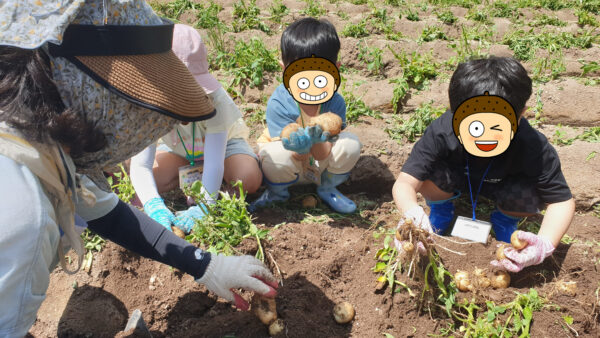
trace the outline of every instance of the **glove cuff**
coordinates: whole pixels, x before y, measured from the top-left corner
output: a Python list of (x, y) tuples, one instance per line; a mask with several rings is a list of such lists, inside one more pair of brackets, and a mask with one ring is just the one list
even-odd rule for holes
[(542, 262), (548, 257), (552, 255), (555, 249), (555, 248), (551, 241), (545, 237), (543, 236), (537, 236), (540, 238), (541, 242), (541, 246), (543, 251), (543, 255), (541, 256), (541, 260), (537, 263), (539, 264)]

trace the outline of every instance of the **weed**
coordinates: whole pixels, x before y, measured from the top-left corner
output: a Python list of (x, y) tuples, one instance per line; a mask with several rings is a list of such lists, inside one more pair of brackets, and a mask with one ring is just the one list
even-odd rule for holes
[[(489, 49), (490, 43), (479, 33), (476, 34), (467, 27), (461, 24), (461, 37), (456, 41), (449, 44), (452, 49), (457, 53), (457, 56), (449, 59), (447, 63), (449, 65), (453, 68), (457, 63), (485, 57), (489, 54), (483, 51), (485, 49)], [(476, 40), (478, 41), (475, 47), (473, 47), (471, 41)]]
[(517, 228), (528, 232), (534, 233), (538, 233), (539, 230), (541, 226), (540, 222), (533, 220), (529, 220), (529, 217), (525, 217), (519, 221)]
[(596, 157), (597, 153), (596, 151), (592, 151), (586, 158), (585, 162), (586, 160), (586, 162), (591, 160), (592, 159)]
[(89, 271), (93, 260), (93, 256), (94, 252), (100, 252), (105, 244), (105, 240), (101, 237), (88, 229), (85, 229), (81, 235), (81, 239), (83, 240), (84, 248), (86, 252), (85, 256), (82, 262), (82, 267), (85, 271)]
[(420, 21), (420, 19), (417, 12), (412, 10), (413, 9), (409, 9), (406, 15), (407, 20), (412, 21)]
[(135, 194), (135, 191), (132, 183), (130, 177), (125, 169), (121, 163), (119, 166), (120, 172), (116, 172), (111, 175), (117, 178), (117, 182), (113, 182), (113, 177), (108, 177), (107, 180), (113, 191), (118, 195), (119, 199), (126, 203), (129, 203)]
[(444, 10), (446, 11), (441, 11), (436, 13), (437, 16), (439, 20), (445, 24), (452, 24), (456, 22), (458, 18), (454, 15), (452, 11), (448, 10)]
[(600, 14), (600, 1), (598, 0), (581, 0), (577, 2), (581, 3), (580, 4), (580, 9), (589, 12), (596, 14)]
[(235, 247), (240, 244), (243, 239), (248, 238), (253, 238), (257, 241), (258, 249), (256, 256), (259, 260), (264, 260), (264, 252), (260, 241), (268, 237), (269, 229), (259, 229), (252, 221), (252, 219), (247, 210), (247, 204), (245, 200), (245, 193), (241, 181), (236, 182), (233, 186), (239, 190), (239, 195), (220, 192), (220, 198), (213, 205), (207, 202), (202, 191), (202, 186), (201, 182), (197, 181), (190, 187), (184, 189), (185, 193), (206, 206), (207, 212), (205, 216), (201, 219), (196, 221), (195, 225), (191, 232), (185, 239), (191, 242), (200, 243), (208, 252), (215, 253), (222, 253), (228, 255), (232, 255), (237, 253)]
[(518, 5), (514, 2), (507, 2), (495, 1), (490, 11), (490, 15), (493, 17), (516, 18), (519, 16)]
[(551, 17), (546, 14), (542, 14), (535, 17), (532, 21), (528, 22), (529, 27), (536, 27), (549, 25), (554, 26), (562, 27), (566, 26), (566, 23), (555, 16)]
[(336, 16), (337, 14), (339, 18), (340, 16), (340, 19), (345, 20), (349, 20), (349, 16), (346, 12), (338, 11), (337, 13), (336, 11)]
[(475, 5), (481, 4), (481, 0), (429, 0), (428, 2), (431, 4), (435, 5), (452, 6), (458, 6), (466, 8), (470, 8), (474, 6)]
[(401, 105), (401, 103), (406, 96), (410, 90), (410, 86), (407, 81), (404, 77), (394, 79), (390, 79), (389, 82), (394, 84), (392, 103), (394, 113), (399, 113)]
[[(394, 245), (393, 238), (396, 229), (387, 229), (380, 232), (375, 232), (373, 235), (376, 240), (384, 234), (383, 247), (377, 251), (375, 258), (377, 261), (373, 270), (374, 272), (379, 274), (377, 280), (378, 284), (378, 288), (384, 288), (386, 283), (387, 283), (391, 292), (396, 293), (404, 289), (408, 291), (410, 295), (414, 297), (412, 290), (405, 284), (396, 279), (396, 271), (398, 271), (400, 267), (400, 263), (397, 250)], [(395, 285), (398, 285), (402, 288), (395, 289)]]
[(558, 78), (561, 73), (566, 71), (566, 67), (563, 56), (562, 50), (559, 49), (551, 53), (546, 57), (538, 57), (532, 71), (532, 80), (539, 82), (547, 82), (554, 79)]
[(578, 240), (566, 234), (561, 238), (561, 240), (560, 242), (567, 245), (572, 244), (578, 242)]
[(283, 4), (282, 0), (274, 0), (269, 7), (270, 17), (271, 20), (277, 23), (281, 23), (282, 18), (289, 13), (289, 9)]
[(406, 3), (405, 0), (385, 0), (384, 3), (388, 5), (395, 6), (393, 7), (398, 7), (405, 4)]
[(359, 23), (355, 24), (350, 23), (345, 26), (341, 33), (343, 36), (350, 37), (359, 38), (368, 36), (369, 34), (366, 27), (366, 19), (362, 19)]
[(510, 49), (514, 52), (516, 58), (525, 61), (531, 60), (535, 54), (535, 50), (542, 47), (552, 53), (564, 48), (576, 47), (581, 48), (587, 48), (591, 47), (593, 43), (600, 39), (600, 34), (596, 34), (594, 30), (586, 30), (578, 32), (576, 35), (566, 32), (558, 32), (545, 31), (538, 33), (534, 33), (533, 28), (528, 31), (518, 30), (508, 34), (503, 38), (503, 43), (508, 45)]
[(388, 48), (399, 62), (403, 70), (403, 74), (402, 75), (411, 86), (416, 88), (421, 89), (426, 80), (434, 78), (438, 75), (439, 64), (435, 62), (431, 53), (424, 54), (420, 54), (414, 51), (409, 58), (405, 52), (398, 54), (388, 46)]
[(577, 136), (576, 139), (582, 140), (583, 141), (592, 143), (596, 143), (600, 142), (600, 127), (592, 127), (590, 128), (586, 128), (583, 133)]
[(372, 10), (370, 14), (371, 19), (370, 22), (373, 29), (373, 33), (378, 34), (385, 34), (387, 39), (395, 41), (399, 40), (402, 36), (401, 33), (394, 32), (393, 25), (393, 17), (389, 16), (386, 8), (378, 8), (373, 6)]
[(367, 65), (367, 69), (371, 74), (376, 75), (381, 75), (383, 72), (385, 66), (382, 61), (383, 52), (380, 48), (374, 47), (369, 48), (366, 44), (360, 44), (359, 47), (358, 59), (362, 61)]
[(543, 94), (543, 89), (539, 87), (536, 93), (536, 102), (535, 106), (531, 107), (528, 108), (528, 111), (532, 111), (534, 115), (534, 119), (529, 123), (533, 126), (537, 126), (540, 125), (544, 123), (546, 119), (545, 117), (542, 117), (543, 109), (544, 104), (541, 98), (542, 92)]
[(256, 110), (251, 108), (247, 108), (246, 111), (245, 118), (246, 122), (250, 125), (264, 124), (266, 121), (266, 111), (264, 110)]
[(466, 18), (474, 21), (487, 24), (491, 23), (490, 19), (489, 18), (489, 13), (485, 10), (478, 8), (473, 7), (472, 9), (467, 12)]
[(588, 25), (594, 27), (598, 27), (599, 25), (598, 21), (597, 20), (593, 15), (588, 12), (584, 10), (577, 10), (575, 13), (578, 19), (578, 25), (582, 27), (586, 25)]
[(366, 104), (362, 101), (360, 97), (356, 97), (353, 93), (342, 88), (342, 96), (344, 97), (346, 104), (346, 118), (348, 123), (356, 122), (362, 116), (369, 116), (375, 118), (381, 118), (381, 112), (373, 110), (366, 106)]
[(150, 4), (157, 13), (170, 19), (176, 22), (178, 22), (179, 17), (187, 10), (193, 10), (203, 6), (191, 0), (173, 0), (175, 1), (164, 3), (160, 3), (156, 1), (152, 1)]
[(271, 72), (281, 70), (276, 55), (276, 50), (268, 50), (260, 38), (252, 38), (249, 42), (237, 41), (233, 53), (225, 52), (222, 40), (214, 34), (209, 33), (209, 41), (217, 46), (216, 51), (216, 56), (210, 57), (211, 66), (215, 69), (223, 69), (228, 71), (234, 77), (229, 85), (229, 87), (249, 84), (250, 87), (260, 86), (263, 82), (263, 77), (265, 72)]
[(202, 5), (197, 5), (201, 7), (197, 14), (197, 20), (195, 24), (195, 28), (200, 28), (207, 29), (219, 26), (224, 30), (227, 28), (219, 19), (217, 15), (224, 8), (219, 5), (211, 1), (205, 9)]
[(594, 61), (587, 61), (580, 59), (581, 60), (577, 60), (583, 65), (580, 67), (582, 70), (582, 74), (579, 76), (583, 77), (587, 75), (589, 73), (596, 72), (600, 72), (600, 65), (598, 62)]
[(439, 39), (440, 40), (449, 40), (445, 33), (443, 31), (439, 26), (428, 26), (423, 29), (423, 30), (417, 42), (421, 43), (422, 42), (428, 42)]
[(260, 9), (256, 6), (256, 0), (249, 0), (248, 5), (245, 0), (239, 0), (233, 4), (233, 10), (232, 15), (234, 19), (232, 23), (233, 28), (234, 32), (239, 32), (250, 29), (258, 29), (266, 33), (270, 33), (270, 28), (261, 20), (263, 19), (259, 17), (260, 13)]
[(302, 14), (316, 18), (318, 18), (323, 15), (327, 13), (327, 11), (318, 1), (312, 0), (304, 0), (306, 3), (306, 7), (302, 10)]
[(431, 102), (421, 104), (413, 113), (409, 118), (405, 120), (394, 114), (393, 121), (393, 126), (385, 129), (392, 139), (396, 140), (399, 142), (406, 140), (413, 142), (424, 133), (425, 129), (436, 119), (443, 114), (446, 109), (443, 107), (433, 107)]

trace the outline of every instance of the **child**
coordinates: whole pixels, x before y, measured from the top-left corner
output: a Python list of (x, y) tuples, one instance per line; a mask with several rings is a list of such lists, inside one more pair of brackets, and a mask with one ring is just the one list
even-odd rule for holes
[(172, 224), (188, 233), (194, 225), (194, 219), (203, 218), (202, 204), (190, 208), (177, 217), (167, 208), (159, 194), (179, 187), (179, 168), (188, 165), (199, 166), (204, 159), (202, 181), (206, 200), (214, 203), (215, 194), (219, 189), (224, 178), (227, 183), (241, 180), (245, 190), (253, 194), (258, 188), (262, 180), (262, 174), (258, 165), (258, 158), (245, 139), (248, 135), (248, 129), (238, 108), (217, 80), (208, 72), (207, 51), (199, 33), (194, 28), (176, 23), (173, 34), (173, 51), (184, 63), (212, 100), (218, 115), (205, 121), (178, 125), (174, 130), (162, 138), (163, 144), (157, 148), (155, 143), (131, 159), (131, 180), (146, 213), (171, 231)]
[[(531, 80), (520, 63), (511, 58), (490, 57), (460, 64), (452, 76), (449, 87), (450, 110), (434, 121), (426, 130), (422, 138), (416, 143), (393, 188), (393, 194), (396, 205), (405, 215), (430, 231), (442, 234), (449, 228), (454, 216), (453, 200), (463, 193), (470, 194), (473, 205), (473, 217), (479, 191), (483, 195), (496, 201), (497, 208), (491, 215), (492, 228), (498, 240), (508, 242), (521, 217), (535, 214), (546, 204), (547, 209), (538, 235), (521, 231), (519, 237), (530, 245), (519, 253), (511, 248), (504, 250), (508, 259), (491, 262), (497, 266), (516, 273), (526, 266), (538, 264), (551, 254), (568, 228), (574, 213), (574, 202), (569, 188), (561, 171), (559, 159), (555, 150), (543, 135), (531, 127), (522, 114), (526, 109), (525, 105), (532, 92)], [(483, 114), (463, 109), (479, 98), (495, 97), (506, 113)], [(431, 210), (429, 218), (417, 203), (416, 192), (422, 194)], [(489, 105), (483, 112), (492, 111)]]
[[(259, 140), (259, 154), (266, 184), (266, 192), (251, 205), (251, 209), (267, 206), (276, 201), (284, 201), (289, 198), (288, 187), (296, 183), (318, 183), (317, 193), (335, 212), (348, 213), (354, 212), (356, 208), (355, 203), (340, 193), (335, 187), (347, 180), (360, 155), (361, 145), (357, 137), (350, 132), (341, 132), (335, 142), (317, 126), (302, 128), (282, 140), (280, 136), (282, 129), (302, 116), (301, 120), (327, 112), (332, 112), (340, 117), (345, 125), (346, 106), (343, 97), (335, 91), (339, 88), (338, 57), (340, 42), (334, 26), (326, 20), (317, 20), (313, 18), (304, 18), (289, 25), (283, 33), (281, 39), (282, 66), (284, 70), (284, 83), (277, 87), (267, 104), (266, 116), (267, 128)], [(307, 75), (296, 80), (297, 67), (289, 67), (295, 62), (305, 62), (300, 59), (308, 60), (307, 62), (321, 65), (314, 70), (305, 72)]]

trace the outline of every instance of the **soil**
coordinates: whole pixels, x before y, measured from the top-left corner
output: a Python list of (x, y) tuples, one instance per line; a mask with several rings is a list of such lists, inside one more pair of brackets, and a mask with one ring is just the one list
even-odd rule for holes
[[(287, 327), (280, 337), (376, 337), (386, 333), (399, 337), (424, 337), (430, 334), (441, 334), (451, 322), (445, 314), (434, 308), (430, 314), (419, 302), (423, 280), (400, 277), (415, 294), (414, 298), (405, 291), (392, 294), (389, 289), (376, 291), (375, 254), (382, 246), (382, 239), (372, 236), (382, 228), (393, 228), (401, 217), (393, 203), (391, 188), (412, 148), (413, 143), (393, 141), (385, 131), (393, 114), (391, 102), (393, 86), (387, 81), (403, 72), (389, 51), (384, 52), (384, 76), (368, 76), (366, 66), (357, 61), (359, 39), (342, 38), (341, 61), (357, 72), (343, 75), (348, 87), (370, 107), (381, 111), (383, 119), (363, 117), (347, 129), (359, 136), (363, 145), (362, 155), (349, 180), (339, 189), (359, 204), (360, 213), (347, 216), (337, 215), (321, 204), (315, 209), (307, 210), (301, 208), (302, 196), (315, 191), (313, 186), (293, 187), (290, 203), (256, 212), (255, 223), (271, 229), (272, 239), (263, 241), (267, 264), (281, 282), (277, 297), (277, 311)], [(139, 308), (153, 337), (268, 337), (268, 329), (250, 312), (239, 311), (198, 284), (191, 277), (162, 264), (143, 258), (109, 242), (100, 253), (95, 254), (91, 269), (70, 276), (58, 269), (51, 274), (50, 286), (30, 335), (36, 337), (115, 337), (137, 336), (139, 332), (122, 332), (131, 313)], [(560, 244), (552, 257), (511, 277), (509, 289), (458, 293), (458, 300), (474, 297), (484, 310), (486, 299), (501, 304), (512, 301), (517, 293), (526, 293), (533, 287), (550, 304), (532, 315), (531, 337), (573, 336), (600, 337), (600, 303), (598, 294), (600, 277), (600, 219), (593, 209), (600, 201), (600, 143), (576, 141), (569, 145), (556, 147), (562, 162), (562, 169), (576, 200), (577, 212), (567, 233), (571, 244)], [(584, 85), (571, 75), (579, 76), (579, 69), (571, 65), (559, 79), (536, 86), (529, 105), (535, 106), (535, 91), (541, 87), (545, 121), (536, 127), (551, 140), (559, 128), (576, 135), (579, 127), (597, 126), (600, 122), (600, 87)], [(421, 21), (415, 22), (397, 18), (398, 8), (382, 5), (396, 18), (395, 27), (407, 37), (399, 42), (387, 41), (384, 36), (374, 35), (364, 38), (368, 45), (422, 53), (432, 50), (435, 60), (442, 62), (455, 55), (445, 40), (418, 44), (414, 40), (426, 25), (439, 22), (431, 9), (419, 13)], [(487, 244), (458, 244), (461, 240), (450, 237), (438, 239), (436, 248), (445, 267), (453, 274), (459, 269), (490, 268), (489, 262), (495, 257), (496, 241), (491, 235)], [(432, 101), (434, 106), (448, 106), (447, 91), (451, 69), (419, 91), (413, 91), (398, 112), (407, 118), (420, 103)], [(265, 85), (258, 88), (235, 88), (244, 94), (235, 100), (242, 109), (264, 110), (266, 100), (277, 84), (278, 74), (269, 74)], [(369, 6), (338, 2), (333, 4), (322, 2), (339, 33), (347, 22), (334, 13), (346, 12), (349, 21), (356, 22), (370, 13)], [(334, 304), (345, 300), (354, 305), (356, 316), (352, 322), (343, 325), (335, 323), (332, 313)], [(511, 30), (509, 19), (495, 19), (497, 41), (488, 48), (495, 55), (513, 55), (501, 42), (503, 33)], [(279, 28), (272, 37), (257, 31), (227, 33), (226, 38), (246, 39), (253, 36), (261, 36), (269, 48), (277, 48), (281, 32)], [(591, 61), (599, 55), (600, 47), (595, 44), (590, 50), (565, 50), (565, 59)], [(288, 23), (301, 16), (305, 3), (297, 0), (283, 0), (290, 12), (283, 20)], [(573, 281), (578, 284), (574, 297), (557, 291), (558, 282)], [(216, 1), (225, 8), (218, 16), (230, 26), (233, 1)], [(573, 9), (562, 9), (555, 14), (570, 24), (577, 22)], [(258, 250), (255, 242), (247, 241), (238, 247), (240, 251), (252, 255)], [(472, 25), (472, 21), (465, 19), (466, 8), (450, 7), (461, 23)], [(457, 214), (470, 214), (468, 200), (458, 202)], [(449, 36), (459, 37), (460, 32), (453, 25), (444, 28)], [(268, 16), (269, 1), (258, 0), (263, 15)], [(171, 203), (184, 203), (181, 194), (172, 194)], [(252, 124), (254, 139), (262, 130), (262, 125)], [(525, 19), (534, 17), (531, 10), (521, 10)], [(228, 81), (226, 73), (216, 71), (217, 78)], [(574, 322), (567, 327), (564, 316), (571, 316)], [(534, 62), (525, 64), (530, 70)], [(589, 158), (594, 151), (599, 155)]]

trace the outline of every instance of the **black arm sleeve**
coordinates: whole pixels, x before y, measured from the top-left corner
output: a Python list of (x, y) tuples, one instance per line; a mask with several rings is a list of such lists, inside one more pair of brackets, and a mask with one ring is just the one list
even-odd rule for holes
[(202, 251), (184, 240), (178, 237), (145, 214), (134, 207), (119, 201), (116, 207), (106, 215), (88, 223), (89, 229), (103, 237), (116, 243), (127, 249), (147, 258), (152, 259), (176, 268), (191, 275), (196, 279), (202, 277), (211, 259), (210, 253)]

